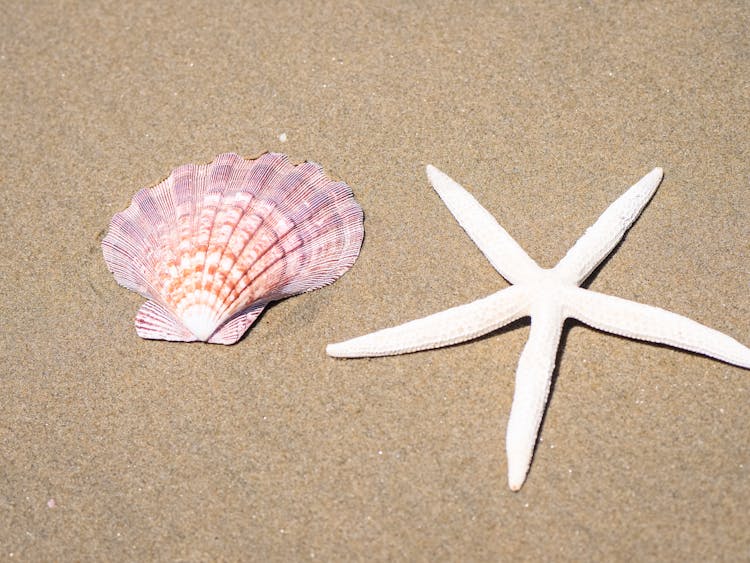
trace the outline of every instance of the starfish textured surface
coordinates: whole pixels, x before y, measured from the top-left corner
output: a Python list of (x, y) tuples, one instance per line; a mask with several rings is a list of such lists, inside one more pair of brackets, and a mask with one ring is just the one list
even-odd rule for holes
[(750, 369), (750, 349), (729, 336), (680, 315), (654, 307), (578, 287), (609, 254), (621, 239), (653, 195), (662, 179), (662, 169), (655, 168), (617, 199), (582, 236), (554, 268), (542, 269), (473, 197), (457, 183), (435, 167), (427, 165), (427, 174), (434, 188), (459, 223), (498, 272), (513, 285), (482, 299), (394, 327), (328, 346), (326, 352), (333, 357), (363, 357), (401, 354), (451, 345), (478, 337), (500, 328), (524, 316), (531, 316), (530, 334), (517, 366), (513, 401), (506, 434), (509, 488), (518, 491), (526, 479), (547, 400), (563, 323), (566, 318), (573, 317), (595, 328), (626, 337), (664, 344), (698, 353)]

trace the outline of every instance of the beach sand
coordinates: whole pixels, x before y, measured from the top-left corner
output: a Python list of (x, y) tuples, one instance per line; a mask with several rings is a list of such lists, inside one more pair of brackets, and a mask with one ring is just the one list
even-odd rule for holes
[[(649, 207), (587, 287), (672, 310), (750, 343), (750, 192), (747, 3), (533, 3), (395, 3), (298, 2), (271, 7), (241, 3), (13, 3), (5, 6), (0, 27), (0, 184), (4, 198), (0, 211), (0, 558), (25, 561), (388, 560), (627, 560), (742, 559), (750, 556), (750, 371), (692, 354), (606, 335), (572, 322), (566, 325), (554, 386), (528, 480), (519, 494), (507, 489), (504, 437), (516, 364), (529, 330), (527, 320), (467, 345), (389, 358), (338, 361), (325, 356), (324, 345), (465, 303), (507, 286), (453, 219), (426, 180), (425, 165), (431, 162), (465, 186), (542, 266), (552, 266), (611, 202), (656, 165), (666, 176)], [(127, 207), (136, 190), (155, 184), (181, 163), (206, 162), (228, 150), (249, 156), (272, 150), (321, 163), (328, 174), (349, 184), (365, 212), (365, 242), (355, 267), (329, 287), (278, 303), (267, 310), (243, 340), (231, 347), (144, 341), (136, 336), (132, 320), (143, 298), (116, 285), (99, 248), (112, 214)]]

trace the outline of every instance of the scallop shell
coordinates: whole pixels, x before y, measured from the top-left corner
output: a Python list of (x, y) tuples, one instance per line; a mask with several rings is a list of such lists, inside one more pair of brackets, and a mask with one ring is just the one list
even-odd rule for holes
[(142, 338), (231, 344), (238, 341), (269, 302), (331, 284), (352, 266), (358, 255), (363, 236), (363, 214), (348, 185), (327, 178), (318, 164), (307, 162), (293, 166), (285, 155), (269, 153), (250, 161), (232, 153), (219, 155), (210, 165), (185, 165), (175, 169), (167, 179), (153, 187), (138, 191), (127, 210), (114, 215), (102, 244), (105, 261), (119, 284), (149, 299), (139, 310), (135, 319), (136, 331)]

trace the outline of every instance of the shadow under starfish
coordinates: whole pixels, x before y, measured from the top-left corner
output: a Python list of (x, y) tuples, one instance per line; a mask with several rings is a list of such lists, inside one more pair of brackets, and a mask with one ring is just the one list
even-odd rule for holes
[(374, 333), (327, 346), (326, 352), (333, 357), (365, 357), (401, 354), (450, 345), (476, 338), (507, 325), (522, 317), (531, 316), (531, 330), (516, 370), (514, 395), (506, 435), (509, 488), (518, 491), (526, 479), (547, 401), (563, 325), (566, 318), (574, 318), (596, 329), (631, 338), (664, 344), (698, 353), (750, 369), (750, 349), (728, 336), (685, 317), (659, 308), (596, 292), (580, 286), (612, 251), (652, 197), (662, 179), (662, 169), (655, 168), (617, 199), (582, 236), (555, 267), (547, 269), (538, 266), (492, 216), (461, 186), (435, 167), (427, 165), (427, 175), (434, 188), (459, 223), (498, 272), (513, 285), (479, 300)]

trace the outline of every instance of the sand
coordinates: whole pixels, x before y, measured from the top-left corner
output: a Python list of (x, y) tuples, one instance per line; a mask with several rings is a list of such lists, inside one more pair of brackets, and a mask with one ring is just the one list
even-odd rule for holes
[[(208, 560), (669, 560), (750, 558), (750, 372), (692, 354), (605, 335), (573, 322), (566, 326), (555, 383), (528, 481), (518, 494), (507, 490), (504, 438), (516, 363), (529, 329), (526, 321), (470, 344), (393, 358), (333, 361), (324, 354), (324, 345), (470, 301), (507, 286), (458, 226), (427, 182), (423, 167), (431, 162), (466, 186), (541, 265), (552, 266), (612, 200), (654, 166), (663, 166), (666, 177), (649, 207), (588, 287), (682, 313), (749, 343), (750, 190), (747, 3), (634, 2), (630, 3), (378, 3), (298, 2), (272, 7), (242, 3), (6, 3), (0, 28), (0, 182), (4, 199), (0, 209), (0, 557), (23, 561)], [(133, 318), (143, 298), (116, 285), (102, 258), (100, 244), (112, 214), (126, 207), (137, 189), (155, 184), (181, 163), (209, 161), (223, 151), (255, 156), (268, 149), (321, 163), (329, 175), (348, 182), (365, 211), (366, 239), (355, 267), (332, 286), (278, 303), (267, 310), (244, 339), (232, 347), (143, 341), (134, 335)]]

